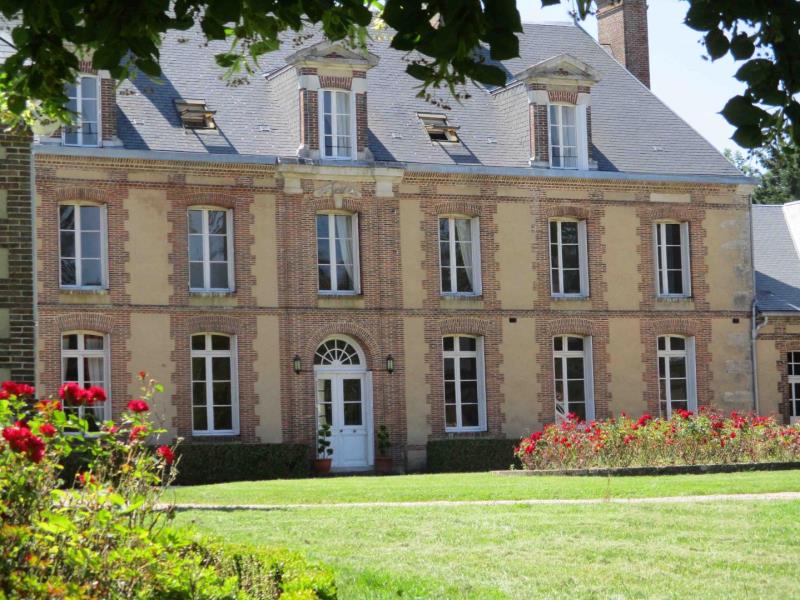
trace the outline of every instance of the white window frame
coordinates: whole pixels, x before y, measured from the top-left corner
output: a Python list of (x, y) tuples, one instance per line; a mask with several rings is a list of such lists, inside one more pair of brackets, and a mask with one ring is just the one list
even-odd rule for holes
[[(583, 103), (576, 104), (564, 103), (548, 103), (547, 109), (548, 164), (554, 169), (577, 170), (586, 170), (589, 168), (588, 143), (587, 105)], [(553, 147), (551, 129), (552, 125), (551, 120), (551, 107), (558, 107), (559, 117), (560, 140), (563, 140), (563, 108), (575, 108), (576, 150), (576, 166), (553, 165)], [(562, 143), (557, 147), (563, 147)]]
[[(482, 289), (480, 239), (480, 218), (461, 215), (439, 215), (437, 219), (437, 249), (439, 256), (439, 269), (438, 276), (440, 288), (440, 295), (448, 297), (455, 296), (470, 297), (482, 295)], [(455, 265), (456, 248), (455, 229), (456, 220), (463, 220), (470, 221), (470, 226), (473, 282), (473, 290), (469, 292), (445, 291), (442, 286), (441, 271), (446, 268), (449, 270), (449, 275), (451, 290), (457, 290), (457, 269)], [(450, 265), (444, 267), (441, 249), (440, 220), (448, 219), (448, 228)]]
[[(656, 295), (660, 298), (690, 298), (692, 294), (691, 285), (691, 269), (689, 223), (684, 221), (663, 220), (653, 224), (654, 263), (656, 278)], [(668, 279), (666, 234), (666, 225), (676, 225), (680, 225), (681, 245), (681, 271), (683, 291), (679, 293), (671, 293), (667, 290), (669, 286)], [(659, 260), (664, 267), (659, 267)], [(659, 244), (659, 236), (663, 243)]]
[[(191, 276), (189, 272), (189, 288), (191, 292), (235, 292), (234, 263), (233, 210), (214, 206), (190, 206), (187, 211), (187, 256), (189, 263), (196, 262), (191, 260), (190, 239), (192, 235), (199, 235), (190, 233), (190, 219), (189, 212), (194, 211), (202, 211), (202, 231), (201, 235), (203, 242), (203, 272), (204, 286), (197, 288), (191, 286)], [(211, 278), (210, 271), (211, 263), (210, 256), (209, 211), (226, 212), (226, 233), (228, 284), (227, 288), (214, 288), (210, 286)]]
[[(483, 336), (464, 334), (450, 334), (441, 336), (440, 343), (442, 347), (442, 392), (443, 410), (445, 406), (444, 359), (451, 358), (454, 362), (454, 375), (456, 399), (456, 419), (457, 425), (449, 428), (446, 423), (446, 414), (444, 419), (445, 425), (445, 432), (449, 433), (468, 432), (482, 432), (487, 430), (485, 375), (484, 342)], [(462, 426), (460, 358), (476, 358), (477, 368), (478, 411), (479, 422), (478, 426)], [(476, 340), (476, 351), (461, 351), (459, 342), (460, 338), (471, 338)], [(454, 337), (453, 351), (444, 351), (443, 346), (443, 340), (448, 337)]]
[[(356, 135), (357, 131), (356, 116), (355, 95), (352, 91), (332, 88), (323, 88), (318, 90), (318, 109), (319, 149), (320, 155), (323, 159), (334, 160), (353, 160), (356, 154), (356, 150), (357, 140)], [(336, 93), (345, 93), (348, 97), (348, 101), (350, 121), (350, 129), (349, 136), (351, 144), (350, 150), (350, 154), (346, 156), (340, 156), (337, 154), (338, 148), (338, 139), (337, 118), (335, 96)], [(331, 120), (332, 130), (331, 134), (332, 140), (332, 150), (333, 154), (329, 155), (325, 154), (325, 142), (324, 97), (324, 93), (331, 93), (333, 117)]]
[[(572, 218), (551, 219), (548, 223), (549, 250), (548, 255), (550, 263), (550, 269), (549, 273), (551, 292), (551, 296), (557, 298), (588, 298), (590, 294), (589, 289), (588, 256), (587, 225), (586, 221)], [(564, 274), (562, 228), (562, 223), (577, 223), (580, 290), (576, 293), (564, 293)], [(558, 248), (559, 263), (557, 268), (559, 281), (560, 292), (556, 292), (553, 288), (552, 276), (554, 268), (552, 261), (552, 247), (555, 243)], [(552, 240), (551, 223), (557, 223), (557, 240)]]
[[(331, 289), (320, 289), (319, 284), (319, 258), (318, 243), (315, 249), (317, 269), (316, 273), (318, 294), (323, 295), (329, 295), (352, 296), (361, 294), (360, 277), (360, 257), (359, 226), (358, 213), (327, 211), (320, 211), (315, 214), (314, 224), (315, 240), (318, 240), (316, 218), (325, 215), (328, 219), (328, 227), (329, 235), (328, 239), (331, 275)], [(351, 252), (353, 256), (353, 290), (339, 290), (335, 267), (339, 264), (345, 264), (336, 262), (337, 258), (335, 216), (345, 216), (351, 219), (352, 242)]]
[[(551, 341), (551, 347), (553, 355), (553, 361), (552, 365), (553, 373), (554, 414), (557, 423), (565, 421), (569, 412), (569, 399), (567, 371), (567, 358), (581, 358), (583, 362), (583, 372), (585, 415), (585, 421), (589, 422), (595, 419), (594, 383), (593, 378), (593, 360), (592, 337), (574, 334), (563, 334), (554, 337)], [(562, 384), (563, 396), (560, 408), (558, 399), (556, 395), (556, 383), (559, 379), (556, 374), (555, 365), (556, 361), (561, 361), (562, 376), (560, 380)], [(568, 339), (572, 338), (580, 338), (583, 342), (583, 351), (568, 350)], [(555, 338), (562, 338), (562, 350), (553, 349)]]
[[(687, 409), (696, 412), (697, 408), (696, 381), (695, 342), (694, 337), (673, 334), (658, 335), (656, 340), (657, 360), (656, 366), (659, 395), (659, 413), (661, 413), (661, 404), (662, 400), (666, 406), (665, 418), (670, 418), (672, 414), (672, 406), (673, 402), (671, 394), (670, 358), (679, 357), (685, 358), (687, 400)], [(659, 364), (661, 358), (664, 358), (665, 370), (665, 390), (667, 397), (662, 399), (660, 383), (661, 375)], [(679, 338), (684, 340), (684, 349), (672, 350), (671, 345), (671, 338)], [(664, 350), (658, 349), (658, 342), (659, 338), (666, 338)]]
[[(61, 333), (59, 339), (61, 363), (61, 381), (64, 383), (68, 382), (64, 368), (65, 358), (77, 358), (78, 364), (78, 384), (84, 389), (87, 379), (84, 372), (84, 363), (83, 358), (103, 358), (103, 387), (107, 397), (105, 401), (94, 405), (102, 408), (102, 421), (111, 419), (111, 411), (112, 401), (111, 397), (110, 336), (104, 333), (90, 330), (74, 330)], [(103, 338), (103, 350), (85, 350), (85, 338), (86, 334)], [(78, 349), (63, 349), (63, 338), (70, 335), (78, 335)], [(85, 419), (86, 407), (78, 405), (78, 413), (81, 419)]]
[[(59, 202), (57, 209), (59, 259), (58, 266), (59, 288), (66, 290), (104, 290), (108, 288), (107, 209), (107, 205), (88, 202), (73, 202)], [(101, 280), (100, 285), (82, 285), (82, 237), (80, 209), (83, 206), (92, 206), (100, 209), (100, 246)], [(75, 260), (76, 267), (76, 283), (72, 285), (63, 283), (61, 268), (61, 259)], [(62, 257), (61, 236), (62, 231), (74, 231), (75, 247), (75, 257)], [(60, 213), (63, 206), (73, 206), (75, 230), (62, 230)]]
[[(192, 435), (197, 437), (204, 436), (232, 436), (239, 435), (240, 430), (239, 415), (238, 359), (238, 351), (237, 336), (219, 332), (197, 332), (189, 336), (190, 351), (189, 366), (190, 396), (190, 408), (192, 415)], [(213, 410), (213, 381), (212, 361), (213, 357), (226, 357), (230, 359), (231, 379), (231, 409), (232, 429), (222, 430), (214, 429)], [(205, 358), (206, 386), (206, 414), (208, 429), (204, 430), (195, 430), (194, 419), (193, 377), (192, 364), (194, 358)], [(230, 350), (198, 350), (192, 349), (192, 338), (199, 335), (205, 335), (205, 347), (210, 347), (210, 338), (214, 335), (227, 337), (230, 341)]]
[(795, 386), (800, 384), (800, 351), (797, 350), (793, 351), (789, 351), (787, 355), (787, 381), (789, 388), (789, 394), (790, 410), (789, 414), (791, 423), (794, 423), (800, 420), (800, 411), (796, 410), (797, 404), (800, 404), (800, 395), (795, 395)]
[[(76, 88), (76, 104), (77, 112), (73, 117), (74, 121), (74, 125), (64, 125), (62, 128), (62, 144), (66, 146), (85, 147), (98, 147), (102, 145), (102, 115), (101, 80), (99, 76), (88, 74), (80, 74), (77, 79), (73, 84)], [(97, 141), (95, 144), (84, 144), (83, 139), (82, 89), (82, 79), (94, 79), (96, 88), (97, 115), (96, 113)], [(73, 144), (66, 142), (66, 137), (67, 133), (66, 128), (71, 126), (77, 127), (78, 143)]]

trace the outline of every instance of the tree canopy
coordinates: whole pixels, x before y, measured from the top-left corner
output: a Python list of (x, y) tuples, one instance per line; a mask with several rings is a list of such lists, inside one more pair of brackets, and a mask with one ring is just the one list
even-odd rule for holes
[[(215, 57), (223, 73), (231, 74), (257, 68), (258, 57), (279, 47), (281, 33), (317, 25), (330, 40), (366, 44), (372, 21), (391, 28), (391, 47), (411, 53), (406, 71), (420, 81), (420, 94), (424, 96), (431, 88), (446, 87), (458, 98), (460, 89), (468, 80), (502, 86), (506, 81), (504, 72), (492, 62), (518, 57), (522, 24), (514, 0), (35, 0), (0, 0), (0, 13), (10, 24), (10, 55), (0, 67), (0, 119), (11, 124), (70, 120), (63, 86), (75, 78), (81, 60), (90, 58), (95, 69), (107, 70), (117, 79), (125, 79), (134, 69), (158, 77), (160, 36), (171, 30), (185, 30), (198, 23), (207, 40), (229, 40), (229, 49)], [(733, 139), (742, 146), (752, 149), (781, 130), (800, 142), (800, 104), (794, 97), (800, 90), (800, 3), (795, 0), (687, 0), (686, 25), (703, 33), (706, 51), (713, 61), (728, 54), (742, 63), (735, 77), (746, 84), (745, 92), (730, 99), (721, 112), (736, 129)], [(576, 18), (585, 19), (596, 7), (596, 0), (572, 0)], [(544, 6), (556, 4), (561, 0), (539, 0)], [(489, 53), (475, 51), (482, 45)]]

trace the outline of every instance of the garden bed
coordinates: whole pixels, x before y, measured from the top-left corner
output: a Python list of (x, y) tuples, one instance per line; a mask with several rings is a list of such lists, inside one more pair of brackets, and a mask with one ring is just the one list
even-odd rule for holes
[(751, 471), (776, 471), (800, 469), (800, 461), (774, 462), (726, 464), (680, 465), (646, 466), (603, 468), (589, 468), (533, 470), (499, 470), (491, 471), (492, 475), (503, 476), (644, 476), (667, 475), (729, 473)]

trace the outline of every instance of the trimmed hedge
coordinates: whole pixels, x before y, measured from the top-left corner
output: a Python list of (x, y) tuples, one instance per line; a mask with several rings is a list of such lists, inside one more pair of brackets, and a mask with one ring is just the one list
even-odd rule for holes
[(300, 444), (256, 444), (234, 443), (211, 443), (193, 444), (187, 443), (178, 445), (176, 454), (179, 458), (175, 485), (196, 485), (239, 481), (307, 477), (310, 473), (309, 446)]
[(427, 442), (427, 470), (434, 473), (447, 472), (476, 472), (508, 469), (512, 465), (521, 466), (514, 454), (514, 449), (518, 441), (511, 439), (481, 438), (462, 438), (431, 441)]

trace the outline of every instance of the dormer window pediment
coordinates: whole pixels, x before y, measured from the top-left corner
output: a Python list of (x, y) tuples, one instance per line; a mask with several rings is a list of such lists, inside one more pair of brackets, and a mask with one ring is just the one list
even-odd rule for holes
[(354, 68), (368, 69), (378, 64), (379, 56), (365, 50), (349, 48), (343, 43), (324, 41), (299, 50), (286, 58), (287, 64), (298, 66), (313, 66), (322, 67), (334, 65), (348, 65)]
[(595, 69), (589, 65), (569, 54), (560, 54), (539, 62), (516, 74), (515, 79), (532, 83), (536, 82), (545, 84), (585, 86), (590, 87), (599, 81), (599, 75)]

